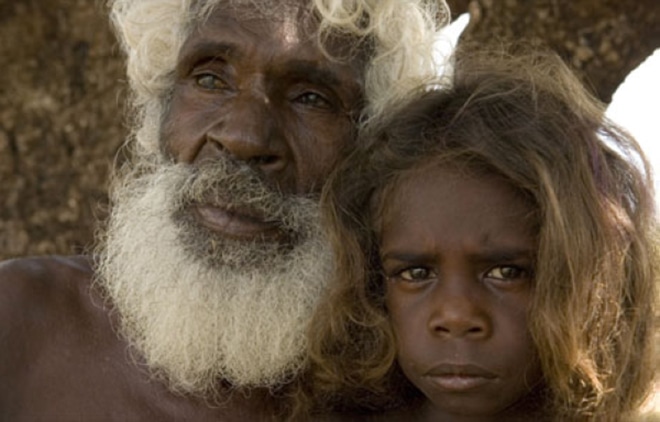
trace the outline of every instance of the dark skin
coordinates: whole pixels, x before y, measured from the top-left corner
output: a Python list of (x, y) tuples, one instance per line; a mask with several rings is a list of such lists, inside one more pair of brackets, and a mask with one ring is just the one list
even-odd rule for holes
[[(0, 266), (0, 277), (2, 281), (2, 327), (3, 345), (0, 372), (3, 381), (0, 385), (0, 407), (3, 421), (143, 421), (193, 420), (200, 421), (229, 420), (261, 420), (274, 410), (263, 392), (254, 392), (250, 401), (240, 394), (234, 394), (228, 404), (222, 408), (210, 408), (201, 400), (175, 395), (168, 391), (164, 384), (151, 380), (145, 370), (136, 365), (128, 353), (127, 345), (115, 332), (116, 321), (90, 282), (93, 275), (89, 259), (85, 257), (50, 257), (7, 261)], [(254, 406), (255, 401), (262, 406)]]
[[(353, 118), (361, 104), (361, 66), (328, 61), (309, 38), (313, 23), (300, 21), (299, 8), (293, 8), (280, 20), (251, 19), (243, 20), (229, 10), (217, 10), (202, 27), (192, 33), (181, 50), (173, 99), (162, 130), (162, 149), (172, 160), (194, 165), (226, 153), (259, 169), (267, 181), (284, 192), (302, 194), (318, 190), (336, 161), (343, 146), (354, 138)], [(264, 390), (223, 392), (222, 406), (211, 406), (202, 399), (171, 393), (164, 382), (152, 379), (137, 354), (131, 353), (126, 341), (117, 334), (117, 317), (94, 282), (94, 267), (91, 257), (34, 257), (0, 263), (0, 335), (3, 345), (0, 352), (0, 420), (15, 421), (235, 421), (272, 420), (281, 401)], [(272, 228), (266, 222), (200, 204), (195, 212), (205, 226), (223, 236), (246, 239), (262, 236)]]
[(423, 396), (407, 407), (380, 414), (354, 415), (336, 414), (323, 421), (348, 421), (395, 422), (401, 421), (446, 422), (548, 421), (553, 419), (543, 411), (548, 393), (543, 390), (542, 373), (527, 326), (527, 311), (530, 305), (534, 253), (536, 248), (532, 207), (505, 182), (490, 174), (469, 174), (461, 166), (453, 167), (432, 162), (405, 173), (383, 201), (384, 209), (378, 226), (380, 259), (386, 287), (385, 300), (390, 321), (396, 338), (398, 363), (404, 374)]
[(386, 283), (386, 304), (397, 343), (398, 362), (404, 374), (426, 397), (414, 420), (463, 422), (512, 421), (536, 419), (539, 409), (534, 408), (533, 388), (541, 383), (542, 372), (527, 324), (527, 315), (531, 299), (535, 247), (533, 208), (505, 183), (495, 176), (460, 173), (457, 169), (432, 163), (424, 167), (411, 171), (386, 199), (380, 234), (380, 255)]

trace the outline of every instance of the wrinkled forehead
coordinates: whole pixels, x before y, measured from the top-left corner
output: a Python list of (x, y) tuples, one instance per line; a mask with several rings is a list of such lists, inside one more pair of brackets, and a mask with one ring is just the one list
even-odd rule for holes
[[(390, 168), (396, 168), (396, 163), (381, 162), (385, 176), (375, 190), (370, 202), (370, 210), (374, 222), (373, 229), (379, 234), (382, 228), (383, 216), (390, 203), (398, 196), (405, 197), (408, 192), (406, 186), (425, 183), (430, 184), (440, 182), (436, 176), (440, 169), (445, 175), (445, 182), (462, 179), (481, 180), (500, 187), (499, 191), (504, 192), (523, 207), (529, 211), (521, 222), (527, 224), (531, 231), (536, 231), (539, 224), (538, 204), (532, 193), (498, 169), (495, 163), (491, 162), (474, 150), (457, 148), (456, 150), (449, 149), (445, 151), (441, 150), (428, 152), (428, 156), (417, 160), (409, 160), (408, 165), (394, 171)], [(394, 156), (390, 159), (396, 160)]]
[(318, 21), (314, 19), (314, 15), (311, 1), (307, 0), (212, 0), (206, 1), (200, 0), (193, 4), (192, 8), (194, 16), (198, 18), (196, 22), (192, 22), (192, 31), (217, 24), (222, 24), (223, 20), (231, 19), (247, 24), (266, 21), (288, 29), (292, 33), (310, 32), (318, 26)]
[(361, 38), (341, 30), (332, 30), (332, 24), (322, 36), (318, 36), (320, 20), (312, 0), (217, 0), (215, 1), (200, 1), (196, 6), (195, 15), (202, 17), (192, 26), (193, 33), (216, 27), (221, 27), (229, 21), (239, 22), (243, 26), (249, 29), (251, 26), (257, 33), (263, 27), (266, 22), (272, 31), (269, 37), (288, 41), (292, 44), (315, 43), (318, 48), (328, 54), (334, 59), (341, 61), (349, 61), (362, 66), (372, 50), (370, 44)]
[[(244, 18), (270, 18), (275, 19), (283, 14), (294, 13), (311, 10), (313, 2), (310, 0), (215, 0), (214, 5), (210, 6), (211, 12), (219, 9), (227, 11), (232, 10), (240, 16)], [(207, 6), (213, 2), (206, 2)]]

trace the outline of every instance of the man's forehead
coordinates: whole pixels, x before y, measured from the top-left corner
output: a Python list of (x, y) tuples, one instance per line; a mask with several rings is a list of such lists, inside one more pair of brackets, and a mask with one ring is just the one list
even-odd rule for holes
[(210, 44), (206, 42), (228, 37), (235, 29), (236, 40), (242, 37), (241, 32), (253, 33), (264, 42), (279, 43), (278, 47), (295, 51), (298, 46), (305, 46), (308, 53), (316, 50), (319, 55), (330, 54), (331, 61), (344, 62), (363, 71), (364, 61), (371, 50), (368, 45), (358, 38), (338, 31), (332, 31), (319, 37), (317, 32), (319, 28), (319, 19), (313, 8), (311, 0), (226, 0), (220, 2), (208, 16), (191, 34), (185, 43), (182, 53), (191, 48), (196, 49), (196, 44)]
[(191, 35), (193, 38), (201, 33), (207, 33), (220, 30), (231, 31), (231, 27), (240, 25), (241, 30), (252, 31), (263, 36), (263, 29), (266, 25), (270, 31), (267, 35), (269, 39), (276, 39), (293, 44), (309, 40), (318, 28), (318, 20), (310, 7), (311, 2), (307, 0), (287, 0), (283, 1), (265, 0), (225, 0), (219, 2), (213, 9), (201, 15), (208, 15), (197, 24)]
[(240, 20), (267, 19), (271, 21), (281, 21), (284, 19), (297, 21), (297, 23), (308, 22), (310, 17), (313, 16), (313, 4), (311, 0), (220, 0), (209, 15), (218, 17), (229, 16)]

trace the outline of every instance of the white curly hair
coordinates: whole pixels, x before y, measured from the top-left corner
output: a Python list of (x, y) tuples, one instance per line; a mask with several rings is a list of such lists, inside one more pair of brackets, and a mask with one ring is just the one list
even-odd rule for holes
[[(366, 105), (362, 116), (365, 121), (378, 114), (390, 103), (400, 98), (412, 87), (434, 76), (436, 67), (432, 52), (437, 30), (449, 22), (449, 9), (444, 0), (309, 0), (310, 9), (319, 19), (318, 41), (322, 47), (325, 37), (337, 32), (363, 41), (370, 49), (364, 76)], [(266, 10), (270, 0), (109, 0), (112, 22), (127, 58), (127, 72), (132, 93), (132, 115), (136, 119), (135, 134), (139, 149), (147, 153), (156, 153), (158, 149), (157, 133), (173, 87), (173, 77), (179, 51), (189, 34), (217, 7), (229, 7), (240, 2), (251, 2), (255, 7), (255, 11)]]

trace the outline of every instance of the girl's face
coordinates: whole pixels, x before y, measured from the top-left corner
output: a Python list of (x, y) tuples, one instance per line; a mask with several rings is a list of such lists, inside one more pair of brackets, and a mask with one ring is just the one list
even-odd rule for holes
[(540, 383), (542, 376), (534, 346), (527, 327), (527, 316), (533, 279), (533, 261), (536, 248), (532, 207), (522, 199), (504, 182), (494, 177), (473, 175), (435, 164), (411, 171), (391, 192), (384, 203), (380, 236), (380, 254), (387, 285), (386, 302), (398, 343), (398, 361), (406, 377), (429, 398), (423, 410), (431, 418), (441, 420), (458, 420), (490, 416), (514, 418), (522, 412), (533, 387)]

